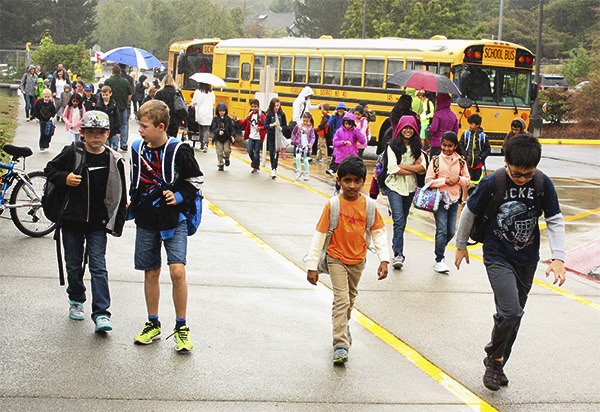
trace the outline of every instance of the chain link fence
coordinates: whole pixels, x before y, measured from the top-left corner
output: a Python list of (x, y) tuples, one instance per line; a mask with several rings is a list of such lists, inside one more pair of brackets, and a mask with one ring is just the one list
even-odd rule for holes
[(0, 82), (11, 82), (18, 81), (22, 75), (26, 70), (30, 57), (29, 53), (24, 50), (8, 50), (0, 49)]

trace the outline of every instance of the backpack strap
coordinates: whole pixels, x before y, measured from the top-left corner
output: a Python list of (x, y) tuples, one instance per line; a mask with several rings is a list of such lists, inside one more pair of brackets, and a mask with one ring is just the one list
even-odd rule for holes
[(536, 169), (534, 177), (535, 199), (535, 206), (539, 217), (543, 214), (543, 204), (545, 192), (545, 175), (540, 169)]
[(137, 188), (139, 183), (141, 170), (140, 166), (141, 164), (141, 154), (143, 139), (136, 139), (131, 145), (131, 152), (130, 156), (131, 168), (131, 188)]
[(162, 161), (162, 169), (163, 179), (165, 183), (169, 184), (169, 185), (173, 183), (176, 177), (175, 168), (175, 159), (177, 152), (179, 148), (183, 142), (179, 139), (174, 137), (170, 137), (167, 142), (165, 148)]
[(340, 205), (339, 196), (335, 195), (329, 199), (330, 212), (329, 219), (329, 225), (322, 251), (326, 251), (330, 243), (333, 231), (337, 228), (339, 220)]

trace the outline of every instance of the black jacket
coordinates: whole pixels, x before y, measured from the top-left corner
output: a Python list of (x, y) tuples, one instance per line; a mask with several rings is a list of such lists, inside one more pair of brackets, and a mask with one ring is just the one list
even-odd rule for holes
[(95, 108), (105, 113), (109, 116), (110, 126), (110, 136), (114, 136), (120, 133), (121, 123), (121, 119), (120, 112), (117, 105), (115, 101), (111, 98), (107, 104), (105, 104), (103, 99), (99, 100)]

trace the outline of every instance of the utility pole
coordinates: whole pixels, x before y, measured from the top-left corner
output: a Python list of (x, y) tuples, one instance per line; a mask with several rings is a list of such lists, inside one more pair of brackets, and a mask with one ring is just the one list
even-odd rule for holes
[(362, 37), (363, 39), (366, 38), (366, 25), (367, 7), (367, 0), (363, 0), (363, 10), (362, 29)]
[[(537, 31), (537, 35), (536, 54), (535, 59), (536, 63), (535, 76), (535, 83), (539, 89), (540, 77), (540, 64), (542, 56), (542, 32), (543, 10), (543, 0), (539, 0), (538, 26)], [(538, 137), (541, 135), (542, 125), (542, 120), (539, 111), (539, 90), (534, 102), (531, 115), (529, 129), (533, 136)]]
[(499, 22), (498, 29), (498, 33), (497, 40), (502, 40), (502, 36), (503, 20), (503, 8), (504, 0), (500, 0)]

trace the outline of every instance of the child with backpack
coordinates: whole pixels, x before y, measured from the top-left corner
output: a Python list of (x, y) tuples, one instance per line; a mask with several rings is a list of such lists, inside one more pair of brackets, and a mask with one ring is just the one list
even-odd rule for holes
[[(342, 125), (335, 133), (333, 139), (333, 153), (330, 168), (326, 173), (330, 175), (329, 170), (337, 170), (339, 164), (346, 158), (352, 156), (358, 156), (359, 145), (366, 145), (366, 138), (362, 132), (356, 127), (356, 119), (353, 113), (346, 113), (342, 120)], [(335, 192), (339, 191), (340, 187), (336, 181)]]
[(132, 143), (130, 150), (131, 173), (130, 204), (128, 219), (135, 219), (136, 235), (134, 260), (136, 270), (143, 270), (145, 274), (144, 287), (148, 319), (140, 333), (133, 338), (136, 344), (148, 345), (161, 334), (161, 325), (158, 312), (159, 306), (161, 263), (161, 245), (165, 249), (171, 278), (173, 285), (173, 298), (176, 319), (173, 334), (176, 338), (176, 351), (189, 352), (193, 347), (189, 328), (186, 324), (187, 300), (188, 291), (186, 279), (187, 235), (194, 233), (189, 226), (188, 216), (197, 215), (201, 210), (201, 199), (199, 195), (202, 173), (194, 157), (193, 149), (176, 138), (167, 136), (167, 129), (170, 121), (168, 105), (160, 100), (153, 100), (141, 105), (136, 114), (142, 139), (138, 139)]
[[(296, 180), (300, 180), (303, 176), (305, 182), (309, 180), (309, 160), (312, 146), (315, 140), (315, 134), (311, 122), (312, 116), (310, 112), (306, 112), (302, 115), (301, 124), (296, 124), (292, 132), (291, 144), (295, 147), (296, 177)], [(302, 172), (302, 162), (304, 165), (304, 172)]]
[(102, 86), (101, 91), (101, 97), (98, 101), (97, 105), (97, 109), (107, 114), (110, 120), (110, 133), (107, 141), (107, 145), (118, 151), (121, 128), (121, 114), (115, 101), (112, 97), (112, 90), (110, 86)]
[(320, 122), (316, 129), (317, 141), (317, 146), (316, 161), (319, 162), (323, 161), (327, 161), (328, 155), (328, 144), (327, 140), (329, 133), (329, 129), (328, 122), (330, 118), (329, 112), (330, 108), (329, 103), (325, 103), (321, 105), (322, 117)]
[(83, 115), (79, 132), (85, 141), (75, 141), (49, 162), (44, 170), (49, 181), (58, 187), (59, 200), (53, 203), (61, 208), (58, 219), (59, 230), (61, 230), (68, 281), (67, 293), (69, 298), (69, 319), (80, 321), (85, 319), (84, 306), (86, 299), (86, 288), (83, 281), (86, 259), (91, 277), (92, 307), (91, 317), (95, 324), (95, 332), (107, 332), (112, 330), (110, 307), (110, 298), (106, 260), (107, 233), (117, 237), (121, 235), (125, 220), (126, 208), (126, 189), (124, 160), (120, 154), (104, 145), (111, 129), (109, 119), (105, 113), (98, 111), (89, 111)]
[(468, 171), (456, 133), (448, 131), (441, 136), (441, 154), (432, 156), (424, 182), (430, 183), (430, 187), (439, 189), (443, 194), (443, 200), (434, 214), (436, 230), (435, 235), (435, 257), (434, 272), (448, 274), (449, 268), (445, 262), (445, 248), (454, 236), (456, 229), (456, 221), (462, 192), (461, 187), (469, 186), (470, 178)]
[(371, 238), (380, 262), (377, 272), (379, 281), (387, 277), (389, 260), (387, 236), (384, 222), (376, 207), (374, 201), (362, 195), (361, 190), (366, 180), (366, 166), (360, 158), (352, 156), (346, 158), (339, 166), (336, 179), (342, 188), (341, 194), (330, 199), (325, 206), (316, 227), (307, 260), (307, 281), (315, 286), (319, 280), (320, 254), (325, 253), (325, 261), (321, 273), (330, 273), (334, 293), (332, 313), (333, 335), (333, 364), (342, 364), (348, 361), (348, 351), (352, 341), (348, 324), (358, 291), (358, 285), (365, 267), (368, 244), (366, 238)]
[(243, 138), (248, 141), (247, 151), (251, 161), (252, 174), (260, 173), (260, 151), (266, 135), (265, 123), (266, 117), (259, 107), (260, 103), (258, 99), (250, 99), (250, 111), (245, 119), (238, 120), (239, 125), (244, 128)]
[(404, 246), (404, 234), (410, 209), (417, 185), (416, 175), (425, 172), (425, 157), (422, 153), (418, 127), (414, 116), (401, 116), (398, 125), (400, 133), (396, 138), (389, 141), (386, 149), (382, 154), (382, 168), (377, 177), (380, 187), (385, 189), (392, 214), (393, 226), (392, 249), (394, 253), (392, 265), (395, 269), (401, 269), (405, 263)]
[(490, 390), (496, 391), (510, 383), (504, 370), (516, 338), (540, 257), (540, 231), (537, 218), (543, 213), (548, 230), (548, 239), (552, 257), (546, 272), (547, 277), (553, 272), (554, 283), (561, 287), (565, 280), (565, 223), (554, 186), (551, 180), (537, 169), (543, 148), (534, 136), (522, 134), (512, 137), (507, 143), (505, 149), (505, 167), (484, 178), (469, 198), (462, 212), (456, 242), (455, 266), (459, 269), (462, 261), (470, 262), (466, 244), (472, 229), (482, 217), (489, 217), (488, 223), (483, 226), (483, 255), (485, 268), (493, 291), (496, 310), (490, 342), (485, 347), (486, 356), (484, 360), (485, 370), (482, 383)]
[(56, 109), (53, 102), (51, 89), (45, 89), (42, 93), (42, 98), (37, 99), (34, 104), (33, 111), (33, 116), (39, 120), (40, 130), (39, 147), (41, 151), (48, 149), (54, 132), (55, 126), (51, 119), (56, 115)]
[(69, 103), (64, 112), (62, 117), (65, 124), (65, 128), (68, 136), (71, 142), (81, 140), (79, 132), (80, 127), (85, 110), (83, 106), (83, 99), (81, 95), (75, 92), (70, 98)]
[(213, 138), (213, 142), (215, 145), (218, 164), (218, 171), (224, 171), (224, 166), (227, 167), (230, 165), (231, 143), (233, 142), (235, 135), (235, 127), (232, 119), (229, 117), (227, 107), (225, 103), (222, 102), (217, 104), (216, 111), (217, 115), (213, 119), (210, 128)]
[(487, 136), (481, 127), (482, 119), (480, 115), (476, 114), (472, 114), (467, 119), (469, 125), (469, 129), (464, 131), (460, 140), (460, 145), (464, 154), (465, 160), (467, 164), (472, 186), (476, 186), (484, 176), (485, 162), (491, 151), (491, 147)]

